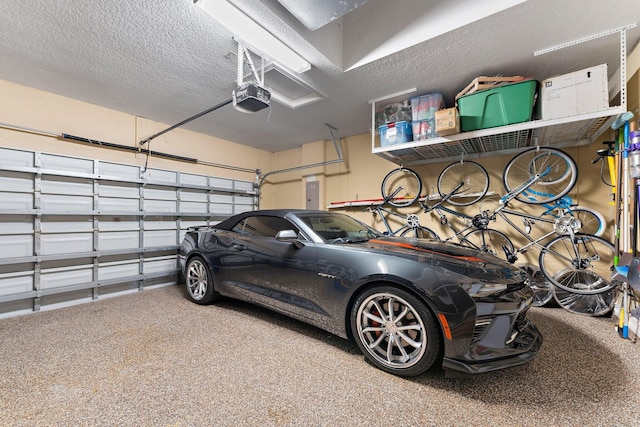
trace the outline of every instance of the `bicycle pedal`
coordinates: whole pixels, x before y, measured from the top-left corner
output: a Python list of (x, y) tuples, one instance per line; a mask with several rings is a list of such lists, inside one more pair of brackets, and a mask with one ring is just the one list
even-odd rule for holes
[(447, 225), (448, 221), (447, 217), (445, 216), (441, 216), (440, 219), (440, 224), (443, 225)]

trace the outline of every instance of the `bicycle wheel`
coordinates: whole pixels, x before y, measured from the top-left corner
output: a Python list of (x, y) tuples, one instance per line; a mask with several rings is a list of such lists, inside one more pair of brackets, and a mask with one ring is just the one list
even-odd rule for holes
[[(475, 203), (485, 196), (489, 187), (489, 177), (487, 171), (480, 165), (474, 162), (467, 161), (453, 163), (447, 166), (440, 174), (437, 181), (438, 192), (441, 197), (451, 196), (447, 201), (453, 205), (460, 206), (467, 206)], [(460, 187), (456, 190), (459, 185)]]
[(440, 240), (440, 237), (432, 230), (424, 226), (420, 226), (415, 228), (408, 228), (400, 234), (401, 237), (410, 238), (422, 238), (429, 239)]
[(554, 296), (554, 287), (546, 278), (539, 268), (531, 264), (526, 264), (520, 267), (527, 273), (527, 285), (534, 291), (534, 295), (532, 305), (536, 307), (540, 307), (545, 306), (553, 300)]
[(597, 236), (601, 236), (604, 232), (606, 227), (606, 222), (602, 214), (595, 210), (590, 208), (577, 206), (579, 207), (570, 208), (567, 212), (567, 214), (572, 216), (578, 220), (581, 224), (580, 233), (589, 234)]
[(381, 189), (382, 196), (385, 201), (396, 207), (404, 207), (413, 204), (419, 197), (422, 191), (422, 181), (416, 172), (407, 168), (398, 168), (389, 172), (384, 178), (382, 182)]
[(576, 164), (572, 157), (558, 149), (546, 147), (537, 147), (522, 152), (511, 159), (505, 168), (503, 175), (503, 184), (508, 193), (515, 190), (537, 175), (541, 176), (538, 180), (530, 185), (522, 192), (514, 197), (519, 201), (530, 204), (543, 204), (552, 202), (567, 194), (572, 189), (576, 182), (578, 173)]
[[(557, 287), (553, 287), (553, 297), (560, 306), (568, 311), (577, 314), (592, 316), (602, 316), (608, 314), (613, 308), (617, 299), (618, 289), (617, 287), (595, 294), (586, 295), (568, 291)], [(569, 269), (565, 271), (559, 272), (555, 280), (563, 283), (570, 287), (577, 281), (583, 283), (587, 283), (600, 280), (599, 276), (587, 271), (574, 272)]]
[(463, 237), (460, 244), (485, 252), (490, 253), (500, 258), (504, 259), (508, 258), (503, 248), (504, 246), (513, 254), (515, 250), (513, 244), (509, 238), (503, 233), (499, 231), (491, 229), (477, 229), (470, 232)]
[(583, 234), (576, 234), (573, 238), (568, 235), (558, 236), (547, 244), (540, 253), (539, 260), (539, 265), (543, 273), (555, 286), (568, 292), (584, 295), (592, 295), (604, 292), (615, 287), (616, 283), (611, 280), (611, 268), (614, 263), (615, 248), (611, 243), (600, 237)]

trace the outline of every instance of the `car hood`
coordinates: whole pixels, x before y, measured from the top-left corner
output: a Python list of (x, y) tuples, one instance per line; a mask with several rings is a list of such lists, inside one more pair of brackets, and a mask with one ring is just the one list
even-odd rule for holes
[(362, 243), (363, 247), (378, 251), (382, 251), (387, 254), (391, 253), (399, 256), (416, 257), (423, 257), (435, 266), (440, 266), (447, 270), (454, 272), (476, 279), (490, 280), (523, 281), (526, 277), (522, 270), (491, 254), (462, 246), (457, 244), (426, 239), (408, 239), (386, 236), (382, 236)]

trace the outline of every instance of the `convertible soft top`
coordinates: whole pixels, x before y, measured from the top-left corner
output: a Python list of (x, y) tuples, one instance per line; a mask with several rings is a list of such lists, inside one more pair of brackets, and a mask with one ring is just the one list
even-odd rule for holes
[(288, 213), (303, 213), (332, 214), (328, 212), (319, 210), (317, 211), (294, 209), (264, 209), (266, 210), (250, 211), (244, 212), (230, 217), (217, 224), (214, 228), (226, 230), (231, 230), (238, 222), (247, 217), (254, 216), (273, 216), (285, 218)]

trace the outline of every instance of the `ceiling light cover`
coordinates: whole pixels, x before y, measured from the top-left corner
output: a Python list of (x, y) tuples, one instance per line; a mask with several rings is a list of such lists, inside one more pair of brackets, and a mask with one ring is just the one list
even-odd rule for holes
[(226, 0), (196, 0), (196, 5), (198, 6), (236, 36), (244, 41), (253, 51), (262, 56), (268, 58), (282, 66), (297, 73), (302, 73), (307, 71), (311, 68), (311, 64), (286, 45), (272, 34), (236, 7)]

